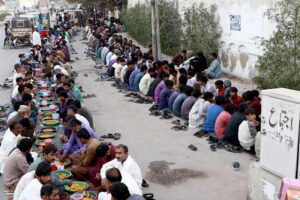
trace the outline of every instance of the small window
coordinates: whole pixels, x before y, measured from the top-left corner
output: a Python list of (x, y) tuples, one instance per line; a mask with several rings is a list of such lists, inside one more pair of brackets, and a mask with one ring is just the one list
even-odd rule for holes
[(24, 27), (24, 22), (22, 21), (17, 21), (17, 27)]

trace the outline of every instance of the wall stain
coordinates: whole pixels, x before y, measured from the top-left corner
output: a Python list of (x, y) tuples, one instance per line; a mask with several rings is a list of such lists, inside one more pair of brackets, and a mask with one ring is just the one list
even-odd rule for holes
[(222, 52), (221, 58), (223, 66), (226, 68), (228, 67), (228, 55), (227, 54), (223, 49)]
[(233, 72), (235, 68), (237, 63), (238, 57), (236, 54), (230, 53), (230, 60), (231, 62), (230, 71)]
[(248, 64), (249, 56), (247, 54), (241, 53), (239, 56), (239, 60), (241, 64), (242, 68), (246, 68), (247, 62)]

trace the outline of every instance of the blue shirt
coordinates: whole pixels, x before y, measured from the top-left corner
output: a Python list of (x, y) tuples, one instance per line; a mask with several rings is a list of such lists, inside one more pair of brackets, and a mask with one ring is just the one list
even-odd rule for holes
[(221, 76), (221, 67), (219, 61), (216, 59), (212, 61), (209, 67), (205, 70), (207, 74), (209, 77), (210, 78), (220, 78)]
[(223, 107), (219, 105), (214, 104), (210, 106), (207, 113), (207, 117), (204, 123), (204, 129), (202, 129), (211, 133), (214, 132), (215, 123), (217, 118), (222, 111), (224, 111)]
[(173, 104), (175, 100), (180, 93), (179, 91), (174, 91), (169, 98), (168, 106), (171, 111), (173, 111)]
[(129, 78), (129, 88), (130, 90), (134, 90), (134, 81), (136, 76), (140, 71), (141, 70), (137, 69), (135, 70), (131, 73), (131, 74)]
[(144, 75), (144, 74), (145, 73), (141, 72), (137, 74), (134, 80), (134, 91), (139, 92), (139, 84)]
[(161, 90), (159, 101), (160, 99), (159, 105), (159, 109), (163, 109), (168, 108), (168, 102), (170, 95), (171, 97), (172, 92), (169, 88), (165, 87), (167, 88), (163, 88), (162, 92)]
[(184, 93), (182, 93), (178, 95), (173, 104), (173, 111), (174, 115), (180, 117), (181, 115), (181, 108), (184, 101), (187, 97), (188, 96)]

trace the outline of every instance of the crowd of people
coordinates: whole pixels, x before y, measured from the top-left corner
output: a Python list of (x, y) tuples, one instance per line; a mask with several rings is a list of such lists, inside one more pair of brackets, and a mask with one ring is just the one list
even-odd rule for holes
[[(112, 199), (119, 200), (137, 200), (142, 199), (142, 186), (148, 186), (142, 178), (140, 167), (130, 155), (128, 146), (122, 144), (116, 145), (100, 142), (98, 135), (95, 131), (93, 117), (90, 111), (82, 105), (82, 95), (80, 90), (76, 87), (71, 65), (71, 53), (73, 34), (77, 30), (69, 23), (68, 18), (59, 19), (56, 25), (48, 30), (44, 30), (43, 35), (36, 27), (33, 34), (34, 44), (28, 53), (20, 54), (14, 66), (13, 79), (13, 90), (11, 96), (11, 107), (7, 114), (7, 128), (0, 147), (0, 171), (3, 178), (6, 194), (16, 200), (51, 200), (64, 199), (68, 196), (64, 186), (72, 186), (73, 180), (90, 182), (96, 187), (99, 193), (98, 200), (104, 200)], [(60, 140), (64, 143), (61, 149), (55, 143), (39, 148), (35, 147), (41, 125), (41, 108), (43, 104), (39, 91), (41, 85), (42, 89), (48, 86), (51, 90), (52, 106), (55, 106), (61, 121), (64, 125), (64, 134), (60, 135)], [(57, 173), (53, 173), (53, 164), (57, 161), (63, 162), (69, 159), (72, 164), (70, 170), (72, 174), (72, 179), (61, 179)]]
[[(255, 137), (260, 128), (261, 100), (259, 96), (259, 91), (255, 90), (246, 92), (239, 96), (238, 89), (232, 85), (230, 80), (221, 81), (220, 79), (222, 72), (219, 60), (216, 53), (211, 53), (208, 61), (203, 53), (199, 51), (195, 56), (187, 55), (190, 53), (185, 50), (173, 57), (172, 62), (165, 60), (154, 60), (152, 53), (152, 47), (150, 44), (147, 52), (142, 52), (140, 47), (134, 44), (132, 40), (125, 38), (118, 34), (113, 34), (109, 31), (111, 26), (109, 21), (91, 25), (86, 29), (91, 53), (93, 55), (102, 61), (107, 70), (107, 76), (112, 77), (106, 80), (115, 80), (120, 88), (138, 93), (144, 97), (152, 100), (156, 104), (150, 110), (171, 112), (176, 116), (181, 118), (187, 122), (189, 128), (202, 128), (195, 135), (200, 137), (207, 136), (218, 142), (227, 143), (239, 147), (255, 155)], [(185, 130), (188, 127), (183, 126)]]

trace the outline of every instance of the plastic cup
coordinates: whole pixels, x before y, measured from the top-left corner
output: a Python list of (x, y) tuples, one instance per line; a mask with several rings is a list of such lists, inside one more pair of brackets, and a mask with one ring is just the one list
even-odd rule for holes
[(75, 194), (71, 195), (70, 200), (82, 200), (83, 199), (83, 195), (79, 193), (73, 193)]
[(56, 171), (56, 166), (53, 162), (53, 164), (51, 164), (51, 171)]
[(59, 120), (59, 116), (60, 117), (59, 113), (53, 113), (52, 116), (53, 120)]
[(45, 142), (45, 146), (47, 146), (53, 144), (53, 141), (50, 139), (46, 139)]

